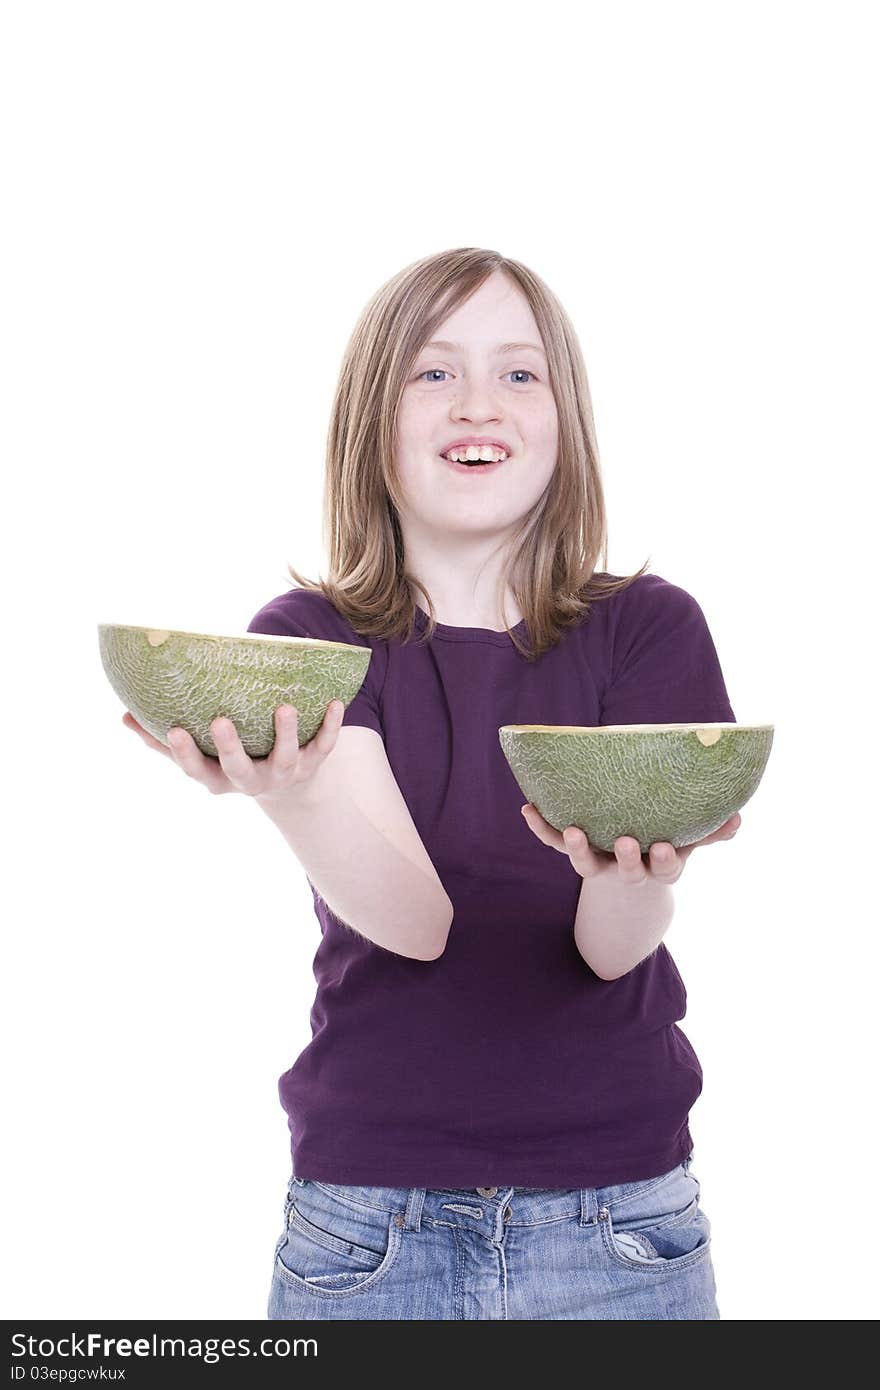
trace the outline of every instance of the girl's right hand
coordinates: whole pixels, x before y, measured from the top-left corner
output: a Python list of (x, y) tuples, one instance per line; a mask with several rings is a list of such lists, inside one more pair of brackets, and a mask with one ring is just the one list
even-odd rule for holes
[(203, 754), (193, 738), (184, 728), (172, 727), (168, 732), (169, 747), (150, 735), (127, 710), (122, 722), (138, 734), (147, 745), (173, 760), (188, 776), (201, 783), (212, 795), (236, 792), (271, 801), (307, 782), (335, 746), (345, 707), (342, 701), (333, 699), (328, 706), (321, 726), (307, 744), (300, 749), (297, 736), (298, 714), (294, 706), (282, 705), (275, 710), (276, 737), (269, 757), (252, 760), (244, 750), (233, 722), (218, 716), (209, 727), (218, 750), (219, 760)]

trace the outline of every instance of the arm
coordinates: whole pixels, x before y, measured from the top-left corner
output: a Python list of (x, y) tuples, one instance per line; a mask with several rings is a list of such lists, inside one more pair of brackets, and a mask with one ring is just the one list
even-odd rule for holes
[(674, 897), (671, 885), (651, 877), (632, 883), (623, 882), (616, 874), (600, 874), (582, 879), (574, 927), (575, 944), (583, 959), (600, 978), (611, 981), (630, 971), (655, 949), (665, 934), (674, 914)]
[[(385, 750), (381, 706), (388, 659), (386, 646), (375, 644), (363, 684), (348, 705), (335, 744), (311, 777), (285, 793), (254, 797), (300, 861), (315, 893), (322, 898), (336, 918), (358, 935), (399, 955), (418, 960), (434, 960), (443, 953), (453, 917), (453, 906), (444, 889), (398, 785)], [(269, 602), (250, 621), (247, 632), (364, 644), (364, 638), (318, 593), (296, 588)]]
[(635, 838), (621, 835), (615, 842), (614, 853), (594, 850), (579, 827), (569, 826), (561, 833), (548, 823), (530, 802), (520, 808), (531, 830), (541, 841), (561, 853), (568, 853), (572, 867), (583, 877), (574, 924), (574, 941), (583, 959), (599, 977), (610, 981), (630, 971), (655, 949), (663, 937), (675, 911), (671, 886), (678, 880), (691, 853), (698, 847), (733, 838), (742, 822), (738, 811), (716, 830), (699, 841), (676, 849), (669, 842), (656, 842), (649, 847), (646, 864)]
[[(685, 590), (656, 575), (645, 575), (624, 594), (612, 621), (612, 669), (602, 697), (600, 724), (607, 725), (698, 721), (736, 723), (712, 636), (698, 601)], [(693, 845), (675, 851), (670, 844), (651, 846), (647, 864), (638, 851), (638, 842), (623, 835), (615, 847), (616, 862), (605, 853), (589, 859), (584, 853), (585, 838), (574, 835), (572, 863), (585, 876), (579, 895), (574, 931), (578, 952), (600, 977), (611, 980), (630, 971), (659, 945), (675, 913), (671, 884), (679, 877)], [(739, 816), (700, 843), (707, 844), (736, 832)]]
[(307, 782), (277, 795), (254, 798), (285, 839), (304, 868), (310, 882), (336, 916), (359, 935), (395, 953), (418, 960), (434, 960), (443, 953), (453, 917), (452, 906), (414, 824), (387, 759), (382, 739), (371, 730), (352, 725), (340, 729), (336, 746)]

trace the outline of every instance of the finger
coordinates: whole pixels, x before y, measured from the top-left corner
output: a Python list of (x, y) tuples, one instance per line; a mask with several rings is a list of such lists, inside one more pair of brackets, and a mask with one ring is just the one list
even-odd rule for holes
[(652, 875), (656, 879), (670, 884), (675, 882), (681, 875), (684, 865), (684, 858), (680, 858), (673, 845), (667, 842), (656, 842), (649, 847), (649, 863)]
[(568, 848), (561, 833), (548, 823), (536, 808), (530, 803), (526, 803), (520, 810), (531, 831), (545, 844), (562, 853), (568, 853)]
[(567, 854), (573, 866), (582, 877), (590, 877), (599, 872), (612, 857), (596, 851), (590, 845), (586, 835), (578, 826), (568, 826), (561, 832), (549, 823), (531, 803), (526, 803), (520, 810), (533, 833), (545, 844), (561, 853)]
[(678, 852), (686, 857), (695, 848), (722, 840), (728, 840), (733, 838), (741, 825), (741, 816), (736, 813), (709, 835), (687, 846), (682, 847)]
[(276, 708), (274, 717), (276, 734), (273, 747), (267, 760), (272, 768), (286, 774), (296, 765), (300, 752), (298, 740), (298, 712), (293, 705), (282, 705)]
[(254, 764), (244, 749), (234, 723), (226, 717), (217, 717), (211, 723), (209, 728), (218, 752), (219, 763), (227, 778), (239, 789), (245, 789), (252, 784), (254, 773)]
[(643, 862), (639, 841), (633, 837), (623, 836), (615, 840), (614, 851), (618, 865), (619, 877), (624, 883), (637, 884), (647, 881), (649, 875)]
[(577, 826), (567, 826), (562, 833), (563, 846), (569, 855), (572, 865), (582, 877), (587, 878), (596, 875), (610, 862), (611, 856), (595, 851), (590, 845), (587, 835)]
[(188, 731), (180, 727), (172, 727), (168, 732), (169, 750), (173, 759), (187, 775), (206, 786), (209, 791), (214, 792), (229, 791), (229, 782), (215, 759), (205, 756)]
[(160, 741), (153, 736), (127, 711), (122, 717), (122, 721), (125, 726), (137, 733), (146, 745), (157, 750), (167, 757), (170, 756), (169, 749)]
[(739, 827), (740, 821), (738, 814), (729, 819), (722, 825), (698, 842), (700, 844), (705, 844), (712, 843), (719, 840), (732, 838)]
[(303, 766), (304, 777), (310, 776), (318, 764), (323, 761), (335, 745), (345, 712), (345, 704), (340, 700), (333, 700), (328, 705), (321, 725), (314, 735), (299, 751)]
[(328, 705), (323, 718), (322, 723), (311, 742), (315, 744), (324, 757), (334, 745), (345, 714), (345, 703), (339, 699), (331, 701)]

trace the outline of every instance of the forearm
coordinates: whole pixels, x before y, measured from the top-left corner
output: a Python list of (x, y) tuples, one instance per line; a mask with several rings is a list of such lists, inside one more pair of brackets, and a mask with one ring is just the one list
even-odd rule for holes
[(316, 890), (337, 917), (361, 936), (395, 953), (415, 959), (433, 960), (443, 952), (453, 916), (451, 903), (440, 884), (399, 851), (349, 797), (328, 799), (296, 791), (280, 798), (255, 798), (289, 844)]
[(591, 969), (602, 978), (612, 980), (628, 972), (653, 951), (663, 938), (674, 914), (674, 899), (671, 886), (650, 878), (635, 884), (622, 883), (613, 872), (583, 878), (574, 926), (574, 938), (579, 952)]

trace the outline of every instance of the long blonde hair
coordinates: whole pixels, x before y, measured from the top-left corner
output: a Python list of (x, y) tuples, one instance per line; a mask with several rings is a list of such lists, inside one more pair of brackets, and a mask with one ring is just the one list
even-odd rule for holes
[(376, 292), (363, 310), (345, 350), (333, 402), (327, 441), (323, 509), (323, 543), (330, 556), (330, 577), (311, 582), (288, 564), (288, 571), (302, 588), (321, 591), (356, 632), (369, 637), (412, 639), (417, 608), (409, 582), (414, 579), (426, 595), (430, 611), (422, 639), (430, 640), (436, 623), (433, 601), (417, 576), (407, 573), (398, 510), (402, 500), (393, 460), (399, 402), (416, 357), (437, 327), (496, 271), (501, 271), (517, 283), (532, 308), (549, 361), (549, 379), (558, 411), (558, 462), (544, 493), (524, 517), (510, 543), (514, 560), (499, 586), (499, 612), (505, 583), (509, 584), (525, 620), (532, 651), (526, 650), (508, 626), (506, 630), (522, 655), (533, 661), (588, 615), (593, 602), (630, 585), (647, 570), (648, 561), (633, 575), (616, 577), (595, 569), (598, 556), (607, 567), (607, 525), (589, 385), (579, 343), (565, 310), (550, 289), (527, 266), (484, 248), (459, 248), (432, 255), (405, 267)]

